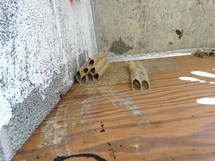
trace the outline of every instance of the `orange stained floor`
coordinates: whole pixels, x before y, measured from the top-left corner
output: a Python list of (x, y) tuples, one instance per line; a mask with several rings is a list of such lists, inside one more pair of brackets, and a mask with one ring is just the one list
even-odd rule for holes
[[(106, 75), (98, 82), (93, 82), (83, 85), (74, 84), (67, 94), (58, 104), (18, 152), (12, 161), (32, 161), (36, 160), (45, 161), (61, 161), (65, 160), (72, 161), (145, 161), (215, 161), (215, 105), (207, 105), (198, 103), (197, 100), (207, 97), (215, 98), (215, 79), (211, 78), (194, 75), (190, 71), (201, 71), (215, 74), (215, 58), (199, 58), (187, 56), (183, 57), (144, 60), (143, 62), (149, 73), (149, 78), (151, 86), (151, 90), (147, 91), (131, 91), (129, 75), (124, 62), (116, 63), (112, 63)], [(196, 78), (203, 81), (185, 81), (178, 78), (183, 76)]]

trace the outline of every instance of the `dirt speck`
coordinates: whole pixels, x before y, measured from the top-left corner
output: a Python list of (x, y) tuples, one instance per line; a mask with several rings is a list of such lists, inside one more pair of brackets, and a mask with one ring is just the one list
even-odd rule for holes
[(120, 41), (114, 41), (112, 44), (111, 49), (110, 47), (109, 51), (119, 55), (123, 54), (127, 52), (132, 49), (134, 48), (127, 45), (126, 44), (126, 43), (122, 41), (121, 36), (119, 40)]
[(111, 146), (110, 142), (107, 142), (108, 146)]
[(101, 126), (102, 130), (99, 131), (101, 132), (105, 132), (104, 125), (102, 121), (101, 122)]
[(39, 153), (36, 158), (39, 159), (40, 159), (44, 156), (40, 153)]
[(184, 30), (183, 29), (181, 30), (180, 31), (179, 29), (175, 30), (176, 34), (180, 37), (178, 38), (181, 39), (183, 35)]
[(110, 154), (110, 156), (111, 156), (115, 159), (116, 159), (116, 155), (117, 155), (116, 149), (112, 148), (108, 150), (113, 153)]

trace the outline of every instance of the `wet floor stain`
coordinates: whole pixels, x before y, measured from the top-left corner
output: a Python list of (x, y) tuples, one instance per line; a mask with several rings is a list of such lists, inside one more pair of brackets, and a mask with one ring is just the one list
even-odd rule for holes
[(111, 49), (110, 47), (109, 51), (119, 55), (123, 54), (127, 52), (132, 49), (134, 48), (129, 46), (124, 42), (123, 43), (121, 36), (119, 40), (120, 41), (114, 41), (112, 44)]
[(139, 106), (136, 105), (128, 95), (124, 94), (114, 90), (110, 90), (109, 88), (109, 91), (105, 92), (103, 92), (103, 96), (107, 98), (111, 101), (114, 106), (117, 106), (117, 104), (123, 105), (127, 110), (131, 112), (132, 117), (136, 122), (137, 120), (137, 125), (142, 129), (144, 124), (150, 127), (151, 126), (150, 123), (147, 118), (146, 115), (144, 115)]

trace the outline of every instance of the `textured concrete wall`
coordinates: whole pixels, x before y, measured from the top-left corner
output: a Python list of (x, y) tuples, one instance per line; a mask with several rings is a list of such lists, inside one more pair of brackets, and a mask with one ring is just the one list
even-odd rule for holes
[(38, 126), (60, 99), (59, 90), (63, 90), (65, 92), (71, 87), (74, 82), (74, 76), (77, 68), (81, 65), (90, 57), (97, 52), (96, 43), (94, 33), (91, 9), (90, 1), (86, 0), (39, 0), (35, 1), (31, 0), (20, 1), (10, 0), (4, 0), (0, 2), (0, 94), (0, 161), (10, 160), (16, 152)]
[(214, 19), (215, 11), (214, 9), (215, 5), (215, 1), (213, 0), (159, 0), (92, 0), (95, 23), (96, 34), (99, 51), (105, 51), (109, 57), (114, 56), (125, 55), (142, 54), (146, 53), (167, 51), (187, 49), (207, 47), (215, 47), (215, 23)]

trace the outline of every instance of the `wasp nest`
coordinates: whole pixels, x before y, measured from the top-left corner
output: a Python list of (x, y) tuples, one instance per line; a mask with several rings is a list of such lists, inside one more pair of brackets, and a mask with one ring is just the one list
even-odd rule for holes
[(100, 80), (104, 75), (107, 71), (109, 66), (109, 63), (104, 52), (100, 52), (102, 53), (99, 53), (95, 56), (87, 61), (86, 63), (81, 66), (76, 74), (76, 80), (81, 84), (88, 83), (86, 82), (91, 81)]
[(201, 58), (215, 57), (215, 50), (213, 49), (203, 49), (199, 50), (195, 51), (197, 52), (192, 53), (192, 57), (193, 56)]
[(131, 61), (127, 62), (128, 69), (131, 75), (131, 86), (132, 90), (139, 90), (148, 89), (146, 90), (150, 89), (150, 85), (147, 71), (144, 67), (142, 63), (143, 62), (138, 62)]

